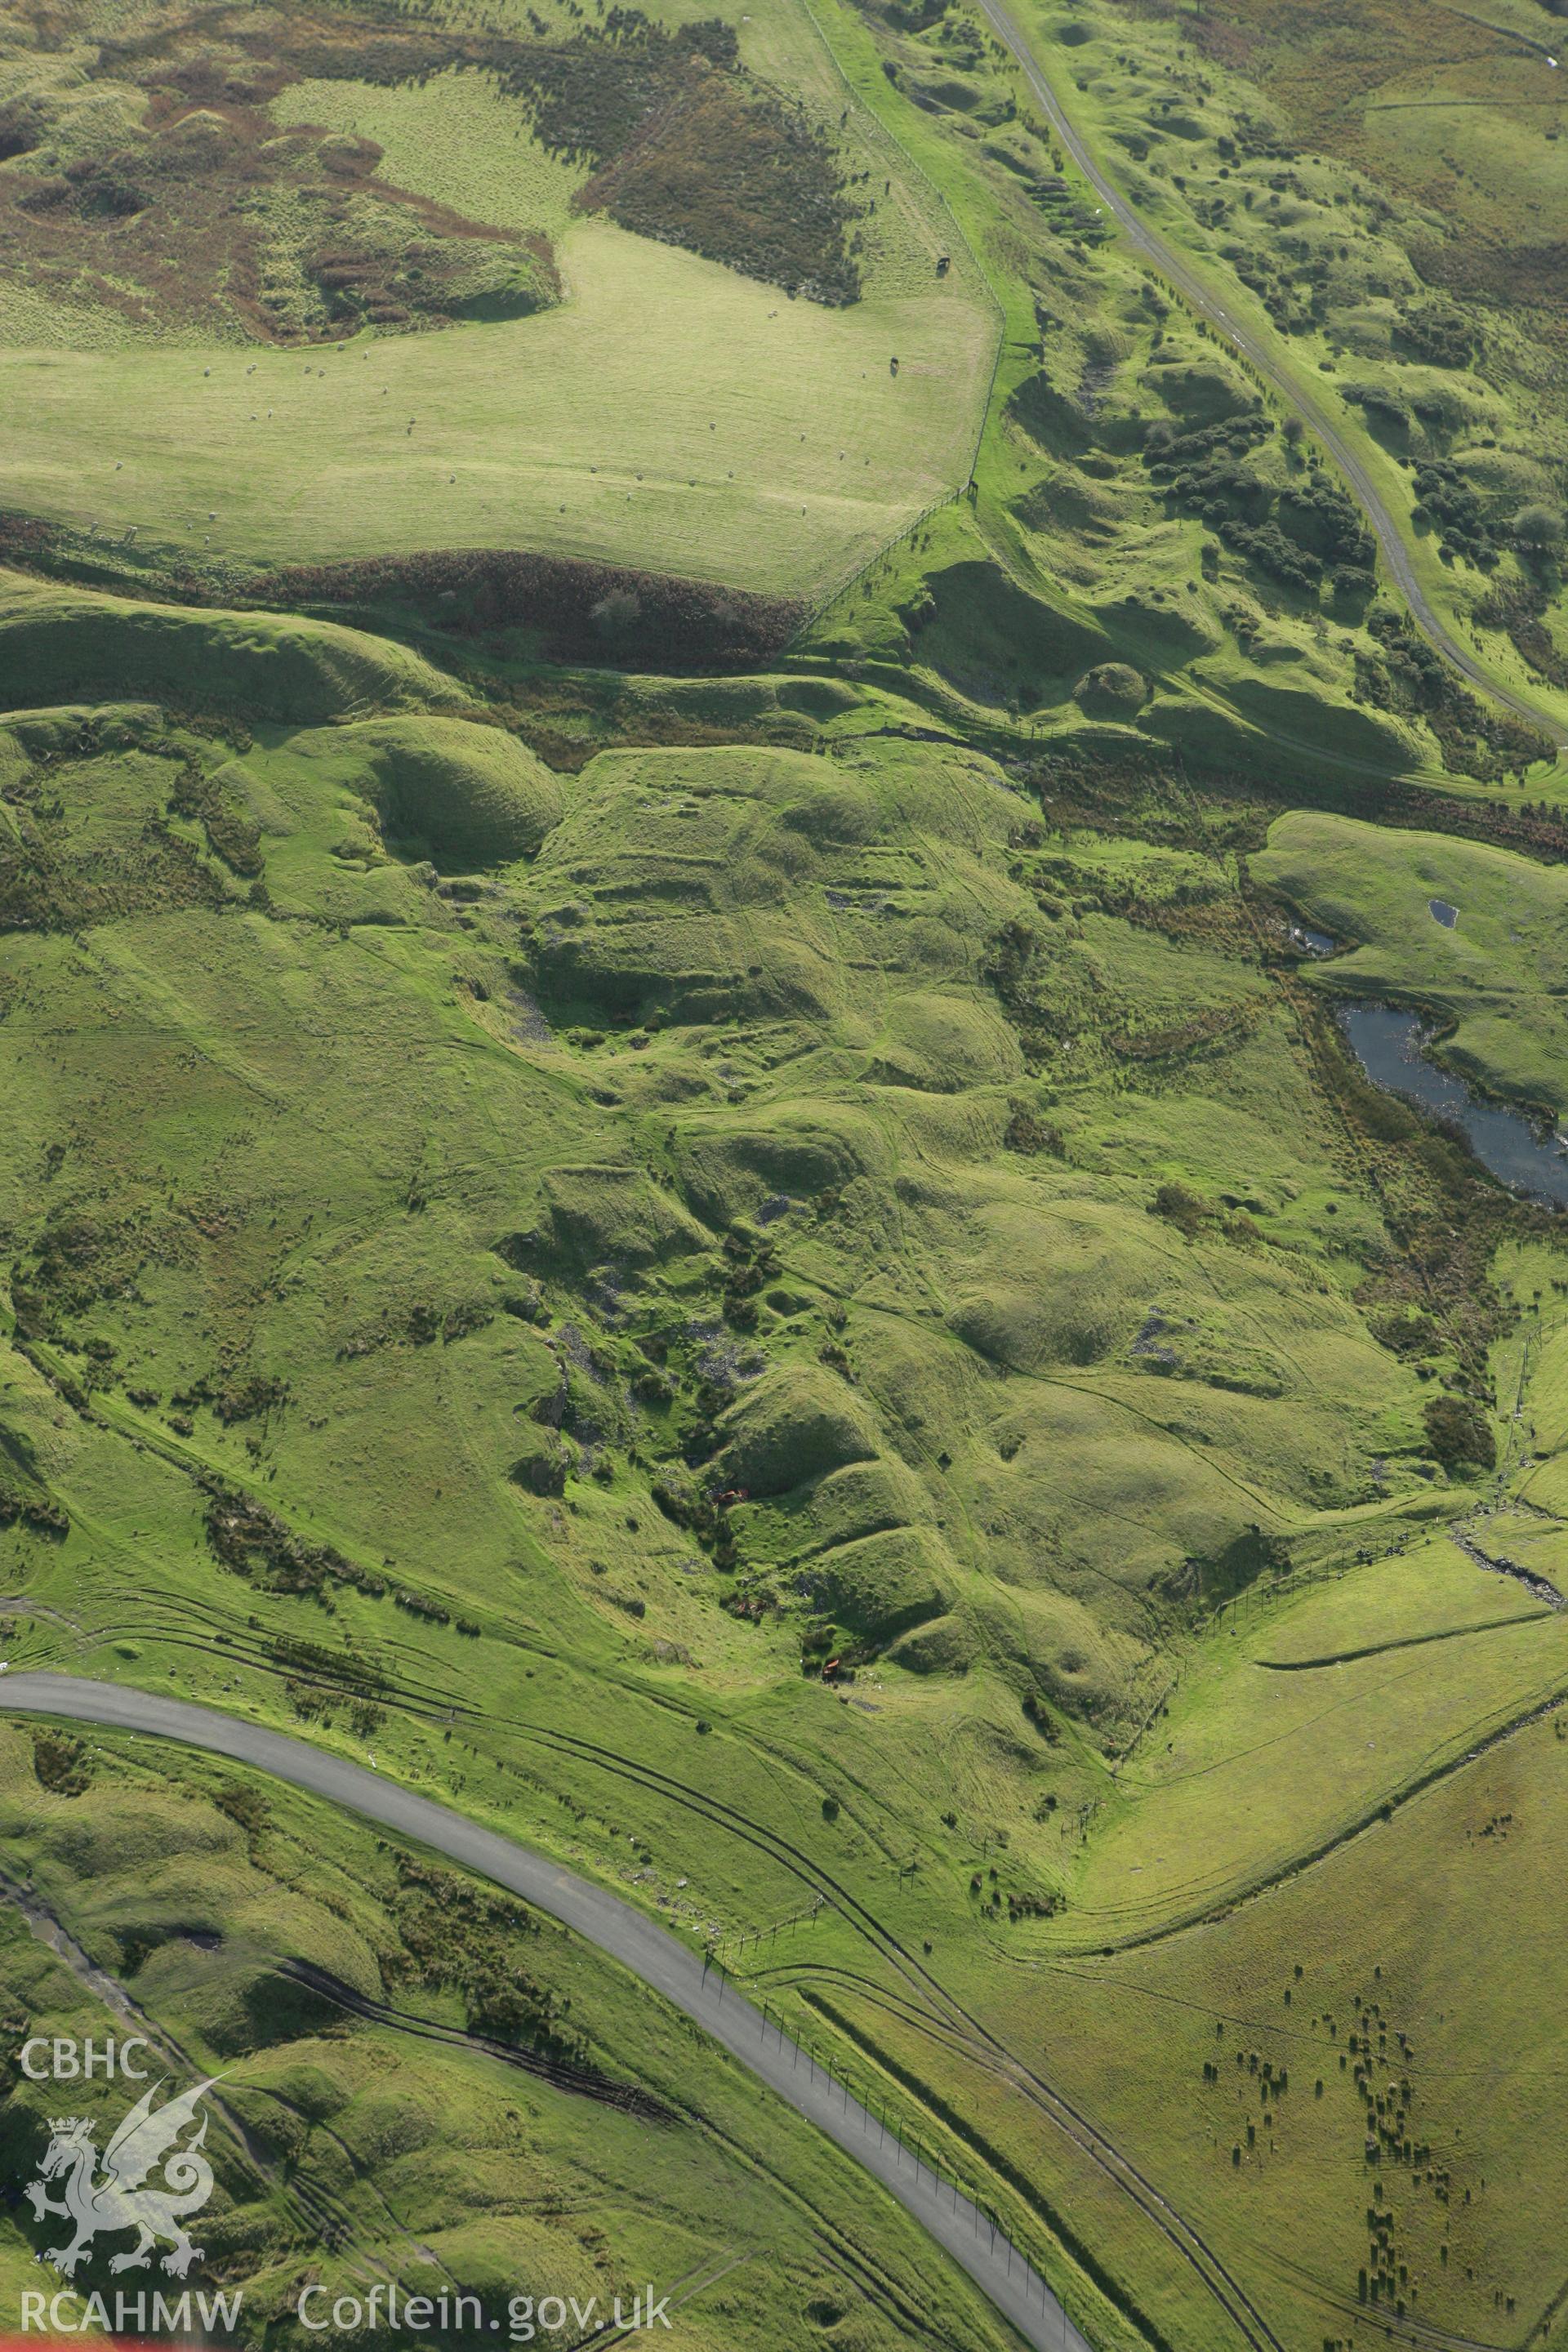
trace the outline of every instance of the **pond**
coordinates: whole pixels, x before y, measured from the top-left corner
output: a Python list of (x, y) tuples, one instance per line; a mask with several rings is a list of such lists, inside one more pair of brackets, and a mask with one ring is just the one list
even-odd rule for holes
[(1552, 1131), (1543, 1135), (1525, 1116), (1476, 1095), (1461, 1078), (1432, 1064), (1426, 1055), (1433, 1033), (1418, 1014), (1387, 1006), (1352, 1005), (1341, 1016), (1349, 1041), (1366, 1076), (1377, 1086), (1397, 1095), (1462, 1132), (1475, 1154), (1492, 1173), (1511, 1189), (1536, 1201), (1568, 1207), (1568, 1150)]
[(1457, 925), (1459, 910), (1456, 906), (1445, 900), (1435, 898), (1428, 900), (1429, 913), (1445, 929), (1453, 929)]

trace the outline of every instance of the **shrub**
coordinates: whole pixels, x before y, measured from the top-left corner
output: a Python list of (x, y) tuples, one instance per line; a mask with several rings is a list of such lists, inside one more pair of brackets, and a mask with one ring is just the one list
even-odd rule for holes
[(640, 598), (630, 589), (614, 589), (592, 604), (592, 617), (595, 625), (605, 636), (613, 638), (622, 635), (640, 619), (642, 609)]
[(1425, 1408), (1424, 1418), (1430, 1451), (1447, 1468), (1468, 1464), (1488, 1470), (1495, 1466), (1496, 1450), (1493, 1434), (1479, 1410), (1470, 1401), (1449, 1395), (1430, 1398)]
[(1177, 1182), (1165, 1182), (1159, 1186), (1150, 1205), (1151, 1213), (1174, 1223), (1190, 1238), (1194, 1235), (1208, 1212), (1203, 1201), (1185, 1187)]
[(36, 1533), (59, 1537), (68, 1532), (69, 1519), (66, 1510), (49, 1496), (32, 1489), (22, 1490), (0, 1482), (0, 1528), (9, 1528), (19, 1520)]
[(1565, 527), (1564, 517), (1562, 509), (1545, 502), (1535, 502), (1523, 507), (1515, 516), (1513, 527), (1515, 538), (1523, 545), (1538, 549), (1556, 548), (1563, 541)]
[(679, 92), (648, 129), (577, 193), (576, 209), (607, 211), (625, 229), (689, 248), (817, 302), (843, 306), (858, 299), (860, 279), (846, 237), (858, 212), (839, 188), (836, 159), (805, 115), (727, 72), (683, 73)]
[(1041, 1121), (1026, 1103), (1013, 1102), (1008, 1125), (1004, 1137), (1005, 1148), (1027, 1157), (1045, 1153), (1058, 1158), (1065, 1156), (1065, 1142), (1060, 1129), (1053, 1124)]
[(563, 1493), (567, 1468), (566, 1456), (563, 1451), (550, 1448), (522, 1457), (513, 1465), (509, 1475), (513, 1482), (532, 1494), (542, 1496), (555, 1496)]
[(1148, 698), (1148, 685), (1139, 670), (1125, 663), (1112, 662), (1096, 667), (1079, 678), (1073, 689), (1073, 698), (1084, 710), (1109, 717), (1129, 718), (1135, 715)]
[(91, 1774), (84, 1744), (74, 1737), (45, 1728), (32, 1732), (35, 1773), (40, 1786), (51, 1793), (67, 1798), (81, 1795), (90, 1783)]

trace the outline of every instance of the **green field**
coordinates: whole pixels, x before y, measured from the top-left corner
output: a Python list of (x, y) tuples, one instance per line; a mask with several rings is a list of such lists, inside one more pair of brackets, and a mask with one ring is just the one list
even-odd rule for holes
[[(1409, 2340), (1422, 2325), (1493, 2345), (1530, 2341), (1562, 2293), (1562, 2253), (1545, 2220), (1556, 2195), (1558, 2147), (1549, 2118), (1561, 2071), (1560, 1945), (1539, 1892), (1560, 1854), (1564, 1824), (1563, 1743), (1552, 1723), (1539, 1724), (1265, 1900), (1198, 1936), (1100, 1962), (1073, 1961), (1016, 1981), (1010, 2005), (1019, 2020), (1049, 2000), (1054, 2065), (1109, 2131), (1137, 2128), (1155, 2181), (1181, 2196), (1221, 2251), (1236, 2258), (1287, 2341)], [(1401, 2148), (1367, 2160), (1368, 2111), (1354, 2077), (1368, 2063), (1378, 2100), (1401, 2119)]]
[[(606, 224), (574, 226), (562, 249), (568, 292), (560, 308), (516, 323), (332, 345), (307, 368), (296, 353), (130, 347), (101, 354), (12, 350), (4, 353), (5, 458), (12, 499), (37, 512), (189, 558), (299, 562), (441, 548), (522, 547), (799, 594), (820, 590), (957, 484), (967, 464), (990, 362), (986, 313), (952, 277), (930, 294), (867, 299), (843, 314), (795, 303), (700, 257), (646, 244)], [(802, 433), (801, 416), (831, 417), (831, 425)]]
[(1097, 1814), (1061, 1935), (1077, 1948), (1143, 1937), (1216, 1908), (1297, 1863), (1301, 1855), (1372, 1824), (1392, 1792), (1456, 1762), (1479, 1738), (1526, 1716), (1568, 1686), (1563, 1620), (1517, 1584), (1483, 1570), (1441, 1538), (1350, 1572), (1266, 1613), (1219, 1626), (1208, 1648), (1186, 1662), (1180, 1692), (1119, 1772), (1114, 1798)]

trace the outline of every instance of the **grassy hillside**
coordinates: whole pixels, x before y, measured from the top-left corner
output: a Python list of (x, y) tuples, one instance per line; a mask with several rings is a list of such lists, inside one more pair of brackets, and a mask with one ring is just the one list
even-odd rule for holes
[[(697, 693), (648, 680), (615, 708), (700, 740), (605, 743), (560, 771), (417, 656), (345, 627), (131, 603), (16, 580), (5, 610), (40, 691), (78, 698), (15, 715), (5, 730), (8, 1327), (4, 1381), (10, 1653), (214, 1697), (363, 1753), (573, 1859), (637, 1887), (835, 2042), (1006, 2217), (1102, 2341), (1214, 2342), (1207, 2256), (1173, 2246), (1124, 2167), (1163, 2163), (1157, 2116), (1116, 2121), (1110, 2172), (1051, 2118), (1059, 2067), (997, 2108), (993, 2084), (1038, 2041), (1011, 1988), (1153, 1933), (1179, 1955), (1205, 1917), (1397, 1818), (1568, 1684), (1556, 1611), (1518, 1580), (1489, 1448), (1548, 1585), (1565, 1536), (1543, 1460), (1556, 1345), (1551, 1246), (1452, 1144), (1358, 1082), (1258, 876), (1305, 903), (1277, 863), (1305, 816), (1275, 827), (1242, 789), (1059, 747), (1025, 765), (890, 728), (886, 695), (805, 677)], [(1352, 2275), (1352, 2207), (1326, 2199), (1312, 2227), (1311, 2277)], [(1265, 2300), (1278, 2292), (1226, 2176), (1226, 2258)], [(1522, 1382), (1542, 1425), (1528, 1465), (1499, 1401)], [(844, 2006), (844, 1974), (900, 1996), (892, 2024)], [(1106, 2129), (1113, 2087), (1084, 2078)]]
[[(484, 2314), (526, 2325), (522, 2298), (598, 2298), (605, 2316), (654, 2283), (688, 2343), (799, 2342), (801, 2329), (847, 2329), (867, 2347), (901, 2342), (916, 2299), (935, 2343), (1000, 2345), (1004, 2338), (973, 2292), (928, 2276), (913, 2226), (866, 2210), (864, 2184), (803, 2126), (761, 2121), (735, 2071), (632, 1993), (612, 1968), (519, 1905), (293, 1796), (180, 1756), (160, 1757), (40, 1730), (5, 1733), (0, 1761), (7, 1895), (0, 1916), (0, 1986), (37, 2032), (84, 2038), (135, 2031), (181, 2079), (219, 2074), (208, 2143), (218, 2188), (202, 2220), (206, 2278), (244, 2294), (247, 2336), (309, 2344), (296, 2310), (302, 2285), (363, 2299), (369, 2279), (396, 2280), (404, 2296), (475, 2295)], [(58, 2093), (12, 2074), (5, 2130), (7, 2160), (19, 2179), (33, 2170)], [(19, 2293), (39, 2278), (31, 2254), (59, 2229), (8, 2229), (3, 2271)], [(124, 2092), (99, 2083), (74, 2097), (118, 2121)], [(77, 2284), (113, 2294), (106, 2253), (97, 2252)]]
[[(1561, 255), (1548, 227), (1568, 188), (1551, 15), (1531, 0), (1484, 12), (1356, 0), (1329, 21), (1264, 0), (1228, 0), (1198, 13), (1111, 5), (1026, 14), (1037, 53), (1096, 152), (1146, 216), (1199, 263), (1220, 300), (1271, 334), (1279, 359), (1330, 412), (1395, 510), (1409, 516), (1424, 588), (1517, 684), (1555, 709), (1568, 677), (1560, 558), (1568, 463), (1568, 415), (1558, 353)], [(1363, 681), (1374, 706), (1395, 709), (1418, 682), (1397, 662), (1390, 679)], [(1256, 499), (1230, 520), (1251, 530), (1260, 523)]]
[[(963, 0), (731, 10), (320, 5), (138, 14), (79, 0), (57, 45), (0, 5), (0, 1643), (5, 1655), (208, 1700), (378, 1765), (628, 1895), (745, 1981), (1027, 2249), (1098, 2352), (1299, 2352), (1545, 2342), (1562, 2299), (1551, 2095), (1563, 2063), (1555, 1909), (1568, 1670), (1568, 1281), (1555, 1215), (1494, 1181), (1460, 1136), (1367, 1079), (1341, 1025), (1347, 1000), (1414, 1007), (1473, 1087), (1556, 1116), (1568, 1101), (1557, 997), (1568, 824), (1544, 746), (1427, 652), (1322, 453), (1107, 226), (991, 30)], [(1001, 2347), (1000, 2325), (865, 2182), (590, 1953), (296, 1798), (144, 1747), (0, 1731), (0, 1969), (8, 2009), (95, 2031), (131, 2003), (192, 2067), (229, 2066), (221, 2260), (280, 2343), (304, 2271), (591, 2292), (678, 2281), (695, 2344)], [(1142, 205), (1289, 342), (1419, 529), (1422, 578), (1521, 678), (1555, 678), (1563, 464), (1548, 224), (1561, 150), (1531, 113), (1543, 10), (1303, 12), (1215, 0), (1199, 14), (1096, 0), (1032, 21), (1056, 87)], [(35, 2278), (26, 2212), (0, 2216), (5, 2275)]]
[[(837, 1495), (826, 1553), (913, 1528), (950, 1668), (993, 1654), (1053, 1705), (1131, 1722), (1157, 1630), (1267, 1529), (1374, 1498), (1371, 1460), (1418, 1454), (1415, 1383), (1371, 1339), (1349, 1294), (1382, 1220), (1372, 1202), (1335, 1202), (1338, 1148), (1300, 1065), (1301, 1121), (1287, 1139), (1268, 1115), (1298, 1047), (1201, 817), (1179, 849), (1079, 831), (1050, 839), (989, 762), (961, 752), (847, 741), (837, 757), (784, 750), (603, 752), (563, 788), (493, 725), (414, 717), (266, 734), (237, 756), (178, 728), (34, 767), (18, 801), (12, 870), (19, 913), (66, 920), (74, 890), (97, 917), (80, 949), (47, 931), (5, 1026), (17, 1067), (16, 1181), (78, 1121), (73, 1087), (110, 1087), (74, 1179), (158, 1225), (116, 1387), (195, 1398), (191, 1442), (216, 1465), (275, 1466), (310, 1514), (331, 1512), (360, 1549), (478, 1592), (518, 1520), (518, 1447), (546, 1469), (673, 1481), (669, 1507), (709, 1458), (745, 1494), (727, 1523), (758, 1607), (800, 1617), (816, 1505), (773, 1465), (820, 1423), (810, 1470)], [(200, 1123), (245, 1268), (237, 1325), (174, 1234), (157, 1133), (167, 1117)], [(395, 1541), (379, 1496), (345, 1496), (340, 1475), (384, 1416), (406, 1413), (411, 1381), (429, 1395), (427, 1484), (405, 1454)], [(582, 1325), (584, 1392), (517, 1427), (507, 1389), (549, 1390), (552, 1284), (574, 1320), (602, 1290), (598, 1341)], [(439, 1470), (447, 1410), (490, 1483), (459, 1568)], [(39, 1225), (32, 1244), (37, 1336), (81, 1348), (54, 1294), (81, 1290)], [(168, 1067), (165, 1108), (123, 1081), (111, 1001)], [(68, 1082), (43, 1052), (63, 1019), (105, 1057)], [(1163, 1500), (1135, 1541), (1119, 1512), (1130, 1481)], [(279, 995), (313, 1007), (309, 1052), (267, 1008)], [(1016, 1595), (1003, 1616), (969, 1581), (1005, 1562)], [(767, 1412), (733, 1423), (731, 1399), (763, 1369)], [(392, 1049), (418, 1081), (386, 1098), (378, 1068)], [(1043, 1512), (1030, 1463), (1067, 1445)], [(1233, 1110), (1221, 1144), (1205, 1108), (1220, 1087)], [(313, 1234), (320, 1185), (332, 1196), (331, 1242)], [(165, 617), (198, 651), (214, 624)]]
[[(242, 16), (223, 28), (177, 13), (156, 54), (196, 111), (170, 115), (171, 87), (131, 52), (104, 51), (89, 110), (47, 54), (10, 74), (0, 194), (16, 221), (1, 286), (8, 503), (190, 567), (411, 554), (428, 548), (523, 547), (800, 595), (822, 591), (967, 477), (995, 347), (994, 305), (934, 190), (846, 86), (809, 16), (769, 8), (688, 37), (645, 17), (578, 30), (573, 15), (449, 9), (406, 35), (299, 6), (262, 56)], [(227, 173), (251, 192), (199, 234), (178, 143), (202, 138), (199, 185), (218, 193)], [(616, 160), (701, 68), (703, 119), (662, 116), (665, 155)], [(203, 303), (200, 273), (247, 220), (261, 243), (237, 254)], [(321, 186), (276, 176), (296, 152), (332, 198), (315, 225)], [(198, 103), (217, 84), (252, 101), (222, 120)]]

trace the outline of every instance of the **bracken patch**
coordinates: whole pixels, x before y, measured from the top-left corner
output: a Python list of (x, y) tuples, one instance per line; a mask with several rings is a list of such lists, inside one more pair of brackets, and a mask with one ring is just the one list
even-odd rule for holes
[[(243, 12), (190, 14), (136, 37), (84, 44), (85, 73), (102, 102), (85, 110), (46, 67), (0, 110), (0, 218), (7, 275), (143, 327), (174, 325), (289, 345), (339, 340), (369, 325), (397, 331), (526, 315), (560, 297), (548, 238), (467, 216), (384, 177), (377, 142), (301, 124), (279, 130), (271, 102), (307, 78), (411, 87), (454, 68), (489, 74), (551, 152), (597, 174), (578, 200), (640, 234), (690, 249), (826, 303), (852, 302), (860, 286), (846, 239), (854, 218), (831, 148), (805, 113), (755, 84), (739, 65), (733, 29), (716, 20), (667, 31), (634, 9), (613, 9), (602, 24), (566, 40), (533, 40), (390, 26), (369, 14), (291, 8), (257, 28)], [(0, 5), (0, 39), (13, 12)]]
[(400, 613), (458, 638), (482, 639), (504, 633), (531, 633), (544, 658), (657, 670), (704, 669), (740, 670), (766, 667), (801, 625), (806, 610), (802, 604), (700, 582), (518, 551), (455, 550), (330, 564), (289, 566), (257, 578), (246, 601), (302, 607), (349, 608), (375, 625)]

